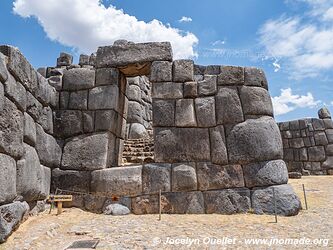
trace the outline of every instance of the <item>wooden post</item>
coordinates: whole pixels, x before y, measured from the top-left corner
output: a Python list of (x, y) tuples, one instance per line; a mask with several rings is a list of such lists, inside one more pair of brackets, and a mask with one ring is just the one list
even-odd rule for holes
[(306, 196), (305, 186), (303, 183), (302, 185), (303, 189), (303, 193), (305, 202), (305, 207), (307, 211), (308, 209), (307, 199)]
[(62, 201), (58, 201), (57, 204), (57, 215), (60, 215), (62, 212)]
[(278, 222), (277, 217), (276, 201), (275, 191), (274, 187), (273, 190), (273, 195), (274, 209), (275, 219), (275, 223), (277, 223)]
[(161, 190), (159, 190), (159, 221), (161, 221), (161, 214), (162, 210), (161, 199)]

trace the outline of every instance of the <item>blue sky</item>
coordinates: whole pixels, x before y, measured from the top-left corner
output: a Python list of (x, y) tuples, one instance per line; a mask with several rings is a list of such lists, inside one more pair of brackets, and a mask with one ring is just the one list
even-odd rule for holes
[(62, 50), (74, 54), (77, 62), (79, 53), (90, 53), (96, 50), (98, 45), (112, 44), (114, 40), (122, 38), (139, 42), (163, 40), (170, 40), (173, 45), (175, 57), (182, 58), (193, 58), (195, 63), (204, 65), (213, 64), (252, 66), (260, 67), (265, 70), (274, 104), (277, 121), (289, 120), (305, 117), (317, 117), (317, 110), (324, 105), (333, 110), (333, 0), (232, 0), (170, 0), (166, 1), (146, 0), (105, 0), (101, 3), (97, 0), (0, 0), (0, 20), (1, 26), (0, 43), (17, 46), (35, 67), (54, 65), (57, 57)]

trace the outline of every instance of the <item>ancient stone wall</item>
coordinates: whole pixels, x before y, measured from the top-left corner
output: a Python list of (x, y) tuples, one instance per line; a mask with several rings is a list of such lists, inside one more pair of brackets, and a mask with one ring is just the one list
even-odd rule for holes
[(44, 77), (35, 71), (20, 52), (16, 48), (8, 46), (0, 46), (0, 167), (0, 243), (5, 240), (14, 228), (16, 228), (27, 212), (35, 207), (37, 201), (45, 199), (49, 193), (51, 178), (51, 168), (60, 166), (61, 153), (61, 149), (54, 137), (53, 120), (53, 114), (52, 109), (56, 108), (58, 104), (58, 98), (56, 90), (52, 87)]
[(284, 152), (284, 159), (288, 166), (288, 170), (292, 175), (296, 172), (306, 175), (320, 175), (333, 174), (333, 122), (327, 109), (321, 109), (319, 112), (319, 118), (313, 118), (297, 120), (286, 122), (282, 122), (278, 124), (280, 129), (283, 142)]

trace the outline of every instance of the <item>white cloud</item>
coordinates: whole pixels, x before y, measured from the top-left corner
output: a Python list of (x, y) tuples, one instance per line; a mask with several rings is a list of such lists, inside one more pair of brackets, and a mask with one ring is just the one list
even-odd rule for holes
[(217, 40), (211, 43), (213, 46), (225, 45), (226, 43), (226, 41), (224, 40)]
[(281, 66), (278, 62), (278, 60), (275, 60), (272, 64), (274, 67), (274, 72), (278, 72), (281, 68)]
[(317, 105), (321, 103), (321, 101), (316, 101), (313, 96), (309, 91), (306, 95), (300, 95), (294, 94), (293, 95), (291, 87), (286, 89), (281, 89), (281, 93), (280, 96), (278, 96), (272, 97), (272, 99), (274, 110), (275, 115), (280, 115), (288, 113), (298, 108), (313, 108), (317, 106)]
[(117, 9), (113, 6), (105, 7), (99, 0), (15, 0), (13, 9), (15, 13), (23, 17), (36, 17), (50, 39), (61, 43), (65, 45), (77, 48), (81, 52), (88, 53), (96, 51), (98, 46), (111, 45), (115, 40), (124, 39), (136, 42), (165, 41), (170, 41), (172, 45), (174, 53), (174, 58), (189, 58), (197, 56), (194, 48), (198, 41), (197, 37), (193, 34), (188, 32), (184, 32), (169, 25), (165, 25), (155, 19), (150, 22), (139, 21), (135, 16), (131, 16)]
[(328, 8), (329, 4), (333, 5), (333, 0), (298, 0), (298, 2), (306, 2), (310, 8), (308, 14), (303, 17), (297, 16), (287, 17), (284, 15), (277, 19), (267, 21), (259, 30), (260, 41), (269, 57), (278, 58), (280, 62), (285, 64), (285, 69), (289, 69), (289, 72), (293, 78), (300, 79), (306, 77), (313, 77), (317, 76), (323, 72), (328, 71), (333, 69), (333, 26), (331, 22), (333, 19), (333, 7)]
[(184, 16), (178, 21), (181, 22), (192, 22), (193, 21), (191, 17), (188, 17)]

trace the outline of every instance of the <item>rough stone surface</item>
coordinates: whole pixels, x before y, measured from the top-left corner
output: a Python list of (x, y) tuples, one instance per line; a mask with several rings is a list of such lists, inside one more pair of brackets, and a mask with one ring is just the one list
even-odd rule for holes
[(143, 122), (144, 109), (143, 108), (141, 104), (135, 101), (129, 101), (128, 104), (128, 109), (127, 122), (130, 123), (138, 123), (142, 124)]
[(264, 88), (268, 89), (268, 85), (266, 77), (264, 71), (258, 68), (250, 67), (245, 67), (244, 74), (245, 72), (245, 85), (252, 86), (264, 87)]
[(329, 111), (325, 106), (324, 108), (322, 108), (318, 111), (318, 115), (320, 119), (331, 119), (331, 115)]
[(90, 172), (86, 171), (63, 170), (57, 168), (52, 170), (52, 178), (51, 189), (54, 191), (58, 188), (65, 190), (68, 190), (80, 192), (84, 192), (88, 193), (89, 192), (90, 180)]
[(181, 99), (176, 101), (176, 106), (175, 125), (178, 127), (193, 127), (197, 126), (196, 118), (195, 114), (194, 103), (192, 99)]
[(218, 76), (218, 85), (240, 85), (244, 84), (244, 68), (240, 67), (232, 66), (221, 66), (220, 73)]
[(193, 98), (197, 97), (198, 93), (198, 91), (197, 82), (185, 82), (184, 85), (184, 97), (187, 98)]
[(172, 63), (167, 61), (154, 61), (151, 66), (151, 70), (150, 79), (151, 82), (171, 82), (172, 80)]
[(196, 98), (195, 101), (195, 108), (197, 119), (197, 123), (198, 127), (212, 127), (216, 125), (215, 105), (215, 98), (213, 97), (206, 97), (202, 98)]
[(58, 67), (65, 66), (70, 66), (73, 62), (73, 56), (67, 53), (62, 52), (62, 54), (61, 52), (59, 58), (57, 58), (57, 65)]
[(218, 214), (226, 214), (245, 213), (249, 211), (251, 207), (250, 190), (243, 188), (238, 189), (230, 189), (215, 191), (210, 191), (204, 192), (205, 206), (205, 210), (207, 214), (217, 213)]
[[(154, 139), (155, 143), (155, 147), (154, 151), (155, 155), (155, 162), (164, 162), (168, 163), (179, 162), (206, 161), (210, 161), (210, 147), (208, 129), (192, 128), (155, 128), (155, 137)], [(198, 152), (202, 152), (199, 155)]]
[(6, 67), (6, 64), (5, 57), (1, 52), (0, 54), (0, 82), (5, 83), (5, 82), (8, 78), (8, 71)]
[(260, 87), (249, 87), (245, 86), (240, 89), (240, 95), (241, 101), (243, 105), (243, 111), (245, 115), (266, 115), (273, 116), (273, 108), (271, 99), (269, 94), (267, 90)]
[(192, 165), (186, 164), (177, 164), (173, 166), (172, 171), (172, 190), (173, 192), (182, 191), (189, 191), (196, 190), (197, 188), (197, 179), (195, 167), (195, 164), (190, 164)]
[(276, 208), (277, 214), (286, 216), (290, 216), (297, 215), (301, 207), (301, 203), (299, 199), (290, 185), (284, 184), (285, 185), (280, 185), (263, 188), (255, 188), (253, 192), (251, 197), (252, 203), (252, 208), (254, 209), (254, 213), (259, 214), (267, 213), (268, 214), (274, 214), (273, 187), (275, 191), (276, 203)]
[(217, 124), (229, 124), (229, 123), (233, 124), (242, 122), (244, 119), (241, 102), (238, 93), (237, 89), (235, 88), (229, 87), (231, 88), (219, 88), (218, 93), (216, 97), (216, 106)]
[(73, 69), (64, 71), (63, 80), (63, 90), (77, 90), (88, 89), (94, 87), (95, 83), (95, 71), (93, 70), (82, 68), (75, 68), (77, 69)]
[(77, 110), (59, 110), (55, 112), (54, 125), (54, 131), (57, 136), (58, 137), (62, 138), (66, 138), (74, 136), (83, 133), (82, 112)]
[(198, 82), (198, 95), (201, 96), (206, 96), (215, 95), (217, 91), (217, 76), (215, 75), (205, 75), (204, 78), (204, 80)]
[(314, 146), (316, 147), (312, 147), (308, 148), (308, 151), (309, 161), (324, 161), (325, 159), (325, 150), (323, 146)]
[(227, 136), (227, 145), (229, 156), (230, 163), (246, 164), (252, 162), (270, 160), (277, 159), (281, 159), (283, 156), (282, 140), (280, 136), (279, 129), (275, 122), (273, 118), (265, 117), (253, 120), (251, 119), (239, 124), (235, 125), (230, 131)]
[(0, 167), (1, 165), (0, 172), (0, 205), (3, 204), (13, 201), (16, 196), (16, 163), (14, 159), (4, 154), (0, 154)]
[(126, 206), (119, 204), (111, 204), (104, 208), (103, 210), (103, 214), (108, 215), (112, 215), (117, 216), (126, 215), (130, 213), (130, 211)]
[(107, 85), (117, 85), (119, 82), (119, 70), (115, 68), (103, 68), (101, 69), (97, 69), (96, 72), (96, 86)]
[(288, 173), (286, 165), (283, 160), (272, 160), (274, 161), (269, 161), (257, 163), (248, 164), (243, 166), (243, 170), (246, 187), (250, 188), (254, 187), (274, 185), (282, 184), (286, 184), (288, 181)]
[(88, 91), (86, 90), (81, 91), (71, 92), (69, 101), (68, 108), (71, 109), (86, 110), (88, 105)]
[(24, 113), (24, 142), (25, 142), (33, 146), (35, 145), (36, 141), (36, 127), (35, 123), (33, 119), (28, 113)]
[(21, 83), (16, 81), (14, 77), (10, 74), (8, 76), (8, 80), (6, 81), (4, 85), (5, 87), (5, 92), (8, 97), (14, 102), (21, 111), (25, 111), (26, 110), (27, 100), (26, 90)]
[(163, 127), (174, 126), (175, 110), (175, 100), (154, 100), (153, 103), (153, 125), (156, 127)]
[(127, 196), (133, 196), (138, 195), (142, 193), (142, 166), (130, 166), (132, 167), (110, 168), (111, 169), (97, 170), (92, 172), (91, 188), (94, 193), (106, 195)]
[(6, 205), (0, 206), (0, 243), (3, 243), (19, 225), (24, 218), (26, 214), (29, 210), (29, 205), (25, 202), (21, 202), (17, 201)]
[(160, 82), (152, 84), (152, 97), (154, 98), (167, 99), (171, 99), (182, 98), (183, 96), (183, 85), (182, 83), (168, 82)]
[(165, 199), (164, 203), (168, 204), (164, 205), (164, 209), (167, 213), (184, 214), (200, 214), (204, 213), (204, 201), (203, 194), (200, 192), (177, 192), (173, 193), (168, 193), (164, 195)]
[(117, 85), (110, 85), (106, 86), (96, 87), (89, 91), (89, 98), (88, 107), (90, 110), (107, 109), (112, 109), (117, 110), (118, 106), (118, 104), (119, 90)]
[(222, 189), (229, 188), (244, 187), (244, 181), (242, 169), (241, 165), (232, 165), (222, 166), (209, 163), (197, 163), (198, 186), (199, 190), (205, 191), (206, 190)]
[(84, 208), (88, 211), (95, 213), (102, 213), (103, 211), (103, 207), (106, 200), (106, 197), (91, 195), (85, 195), (83, 199), (84, 204)]
[(171, 190), (171, 164), (147, 164), (143, 166), (142, 177), (143, 193), (148, 194), (158, 194), (159, 190), (161, 190), (161, 192), (170, 192)]
[(220, 124), (219, 126), (209, 129), (210, 136), (211, 154), (211, 159), (212, 163), (222, 165), (226, 165), (228, 162), (228, 158), (226, 144), (224, 127)]
[(107, 132), (102, 134), (96, 134), (88, 136), (82, 136), (76, 137), (70, 141), (65, 144), (63, 151), (62, 163), (61, 164), (61, 169), (70, 170), (91, 170), (102, 169), (108, 167), (107, 165), (109, 140), (110, 135)]
[(173, 81), (176, 82), (184, 82), (193, 81), (194, 68), (192, 60), (175, 60), (173, 63)]
[(146, 138), (148, 137), (148, 133), (146, 129), (142, 124), (138, 123), (133, 123), (131, 126), (129, 134), (129, 139), (135, 139)]

